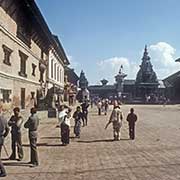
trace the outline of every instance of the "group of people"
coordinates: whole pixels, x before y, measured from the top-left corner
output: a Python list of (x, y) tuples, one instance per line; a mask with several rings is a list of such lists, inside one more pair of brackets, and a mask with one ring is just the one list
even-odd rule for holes
[(88, 112), (89, 102), (87, 99), (87, 97), (85, 97), (85, 99), (83, 103), (79, 106), (77, 106), (76, 111), (75, 111), (72, 116), (71, 110), (72, 111), (68, 106), (64, 105), (62, 105), (59, 107), (58, 118), (59, 121), (58, 121), (60, 129), (60, 134), (63, 147), (69, 144), (70, 134), (70, 122), (73, 117), (75, 122), (74, 129), (74, 133), (77, 138), (80, 138), (81, 126), (81, 125), (83, 122), (83, 126), (87, 126), (88, 122)]
[[(16, 106), (13, 110), (14, 113), (9, 120), (9, 121), (6, 120), (2, 114), (2, 110), (0, 108), (0, 158), (1, 156), (1, 152), (3, 145), (6, 151), (6, 149), (4, 145), (4, 139), (8, 134), (11, 127), (11, 146), (12, 152), (9, 158), (7, 159), (11, 160), (15, 160), (20, 161), (22, 160), (24, 156), (22, 142), (22, 132), (23, 118), (20, 114), (20, 108)], [(29, 131), (30, 151), (30, 161), (28, 164), (32, 167), (38, 166), (39, 164), (37, 150), (37, 132), (39, 124), (39, 118), (36, 113), (37, 112), (35, 108), (31, 108), (30, 113), (31, 114), (28, 119), (24, 124), (24, 128), (28, 129)], [(6, 171), (0, 159), (0, 177), (2, 177), (6, 176)], [(17, 148), (18, 159), (16, 159), (16, 150)]]
[(107, 116), (107, 113), (109, 105), (109, 100), (107, 99), (103, 99), (101, 100), (102, 99), (98, 100), (97, 105), (98, 111), (98, 115), (100, 115), (102, 114), (103, 111), (105, 116), (106, 114)]
[[(88, 121), (88, 111), (89, 103), (87, 99), (85, 99), (85, 101), (79, 106), (77, 106), (76, 110), (73, 114), (72, 116), (71, 111), (71, 109), (65, 105), (61, 105), (59, 111), (59, 117), (58, 115), (59, 120), (61, 136), (61, 140), (63, 145), (65, 145), (69, 144), (70, 126), (70, 121), (73, 117), (75, 123), (74, 124), (74, 133), (77, 138), (80, 138), (81, 126), (83, 122), (83, 126), (86, 126)], [(116, 100), (114, 103), (114, 107), (111, 114), (108, 122), (105, 127), (105, 130), (112, 122), (113, 128), (113, 132), (114, 140), (120, 140), (120, 131), (122, 126), (123, 116), (119, 103)], [(129, 135), (130, 139), (134, 140), (135, 138), (135, 124), (137, 120), (137, 116), (134, 112), (134, 111), (133, 107), (132, 109), (131, 107), (130, 112), (127, 116), (126, 120), (128, 121), (129, 129)], [(106, 115), (108, 108), (109, 104), (108, 100), (104, 100), (104, 106), (106, 110), (105, 113)], [(100, 116), (99, 112), (102, 112), (99, 109), (98, 113)], [(98, 102), (102, 103), (101, 101)]]
[[(123, 116), (120, 106), (116, 100), (114, 103), (114, 107), (110, 116), (110, 118), (108, 122), (105, 127), (106, 130), (108, 126), (112, 123), (113, 127), (113, 132), (114, 140), (116, 141), (120, 140), (121, 132), (121, 130), (120, 132), (122, 126)], [(127, 116), (126, 120), (128, 121), (129, 129), (129, 135), (130, 139), (134, 140), (135, 138), (135, 124), (137, 120), (137, 116), (134, 112), (134, 109), (132, 108), (131, 107), (130, 112)]]
[[(14, 160), (21, 161), (24, 156), (22, 142), (22, 129), (23, 123), (25, 128), (29, 129), (30, 154), (30, 160), (29, 164), (33, 167), (38, 166), (39, 164), (37, 150), (37, 132), (39, 124), (39, 118), (36, 113), (36, 109), (31, 107), (29, 119), (24, 123), (23, 117), (20, 115), (20, 111), (19, 107), (15, 107), (13, 110), (14, 113), (8, 121), (1, 115), (0, 116), (0, 155), (1, 157), (1, 152), (3, 145), (6, 151), (4, 144), (4, 139), (8, 134), (11, 127), (11, 146), (12, 152), (8, 160)], [(88, 115), (89, 101), (85, 96), (85, 99), (81, 105), (77, 107), (74, 113), (72, 115), (72, 109), (65, 105), (61, 105), (58, 110), (58, 127), (60, 127), (60, 135), (63, 147), (64, 146), (68, 145), (70, 141), (70, 122), (73, 117), (74, 121), (74, 133), (77, 138), (80, 138), (81, 128), (82, 124), (87, 127), (88, 121)], [(119, 103), (115, 100), (113, 109), (108, 122), (105, 127), (105, 130), (112, 122), (113, 128), (114, 141), (120, 140), (120, 130), (122, 126), (123, 116)], [(126, 120), (128, 121), (129, 127), (129, 134), (131, 140), (135, 139), (135, 124), (137, 120), (137, 116), (134, 112), (134, 108), (130, 108), (130, 112), (127, 116)], [(98, 108), (98, 114), (101, 115), (102, 107), (106, 116), (109, 104), (108, 98), (107, 100), (97, 102), (101, 104)], [(6, 172), (2, 163), (0, 159), (0, 177), (6, 176)], [(18, 159), (16, 159), (16, 147), (17, 151)], [(0, 113), (1, 114), (1, 108)]]

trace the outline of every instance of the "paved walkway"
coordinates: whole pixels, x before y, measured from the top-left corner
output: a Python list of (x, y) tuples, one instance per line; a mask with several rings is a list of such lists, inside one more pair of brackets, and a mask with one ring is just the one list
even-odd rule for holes
[[(61, 145), (59, 137), (59, 128), (55, 128), (57, 123), (57, 119), (49, 119), (45, 118), (45, 114), (41, 121), (38, 146), (40, 163), (40, 166), (36, 168), (30, 168), (27, 163), (29, 160), (29, 151), (27, 133), (24, 134), (23, 139), (25, 155), (23, 162), (9, 161), (4, 161), (8, 175), (5, 179), (16, 180), (24, 179), (22, 180), (44, 180), (48, 179), (59, 180), (63, 179), (70, 180), (138, 180), (176, 180), (180, 179), (180, 121), (179, 116), (180, 110), (180, 106), (168, 106), (164, 107), (158, 105), (150, 106), (139, 105), (134, 107), (139, 116), (139, 120), (136, 129), (136, 141), (129, 140), (128, 133), (128, 127), (126, 121), (124, 121), (122, 132), (121, 141), (116, 142), (112, 141), (112, 128), (110, 125), (107, 130), (103, 130), (110, 114), (106, 115), (99, 116), (97, 114), (96, 109), (91, 109), (89, 115), (89, 121), (88, 126), (82, 128), (81, 137), (80, 139), (75, 139), (73, 133), (71, 136), (71, 141), (70, 145), (65, 147)], [(125, 105), (121, 108), (126, 116), (131, 106)], [(7, 139), (6, 144), (9, 153), (10, 142)], [(2, 156), (6, 158), (4, 151)]]

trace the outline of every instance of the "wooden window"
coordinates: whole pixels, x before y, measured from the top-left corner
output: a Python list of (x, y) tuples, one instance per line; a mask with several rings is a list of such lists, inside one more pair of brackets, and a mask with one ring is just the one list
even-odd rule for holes
[(54, 65), (54, 78), (56, 81), (56, 71), (57, 73), (56, 68), (56, 62)]
[(62, 77), (61, 74), (62, 70), (60, 68), (60, 83), (62, 81)]
[(36, 65), (32, 63), (32, 75), (35, 76), (35, 71), (37, 66)]
[(20, 51), (19, 50), (20, 62), (20, 70), (19, 75), (25, 77), (27, 77), (26, 70), (26, 63), (28, 56), (22, 52)]
[(57, 80), (59, 83), (59, 67), (58, 65), (57, 72)]
[(9, 103), (11, 101), (10, 96), (10, 95), (12, 91), (10, 90), (5, 89), (1, 89), (2, 99), (0, 99), (4, 102), (2, 103)]
[(10, 66), (11, 65), (10, 58), (11, 54), (13, 51), (5, 45), (2, 45), (2, 46), (4, 53), (4, 58), (3, 63), (5, 63), (5, 64)]
[(53, 78), (53, 71), (54, 73), (53, 68), (53, 58), (51, 61), (51, 78)]

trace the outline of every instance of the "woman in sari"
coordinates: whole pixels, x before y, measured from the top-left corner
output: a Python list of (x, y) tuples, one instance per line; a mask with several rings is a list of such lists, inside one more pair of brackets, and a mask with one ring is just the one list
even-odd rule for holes
[(61, 137), (62, 145), (64, 145), (64, 146), (70, 143), (69, 142), (70, 127), (71, 111), (72, 110), (68, 108), (63, 105), (61, 105), (60, 108), (59, 116), (59, 120), (61, 132)]

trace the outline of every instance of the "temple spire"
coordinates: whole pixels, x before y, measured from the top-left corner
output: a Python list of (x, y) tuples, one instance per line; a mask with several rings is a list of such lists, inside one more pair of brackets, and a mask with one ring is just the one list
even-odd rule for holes
[(123, 65), (121, 65), (119, 70), (119, 74), (122, 74), (123, 70)]
[(143, 55), (142, 60), (145, 62), (151, 59), (150, 58), (148, 55), (147, 45), (145, 45), (144, 51)]
[(147, 52), (147, 45), (145, 45), (145, 47), (144, 51)]

